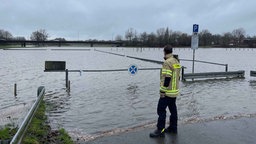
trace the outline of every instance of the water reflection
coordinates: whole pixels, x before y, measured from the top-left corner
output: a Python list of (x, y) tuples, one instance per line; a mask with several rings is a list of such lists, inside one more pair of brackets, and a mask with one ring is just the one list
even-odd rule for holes
[(256, 80), (251, 80), (250, 79), (249, 84), (252, 88), (256, 88)]
[(70, 110), (70, 108), (71, 102), (70, 104), (71, 95), (70, 95), (67, 93), (65, 93), (65, 89), (63, 88), (59, 90), (55, 89), (55, 91), (46, 91), (45, 100), (47, 107), (47, 115), (49, 116), (49, 120), (51, 125), (53, 129), (58, 129), (59, 127), (63, 127), (62, 123), (63, 119), (65, 113)]
[(178, 144), (179, 143), (178, 139), (178, 135), (172, 134), (167, 134), (166, 133), (165, 138), (161, 138), (149, 139), (153, 141), (154, 141), (155, 144), (168, 144), (166, 143), (171, 144)]
[(139, 91), (139, 88), (137, 84), (128, 84), (128, 87), (125, 89), (127, 89), (127, 93), (126, 94), (134, 96), (136, 96), (136, 92)]
[(128, 97), (130, 107), (135, 110), (137, 109), (136, 106), (138, 104), (143, 101), (138, 98), (139, 96), (139, 92), (140, 90), (137, 84), (133, 83), (132, 84), (128, 84), (128, 87), (126, 88), (127, 92), (126, 90), (127, 99)]

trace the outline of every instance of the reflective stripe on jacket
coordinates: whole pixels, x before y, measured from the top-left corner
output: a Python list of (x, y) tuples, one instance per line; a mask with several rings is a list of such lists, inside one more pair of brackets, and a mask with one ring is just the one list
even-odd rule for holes
[[(163, 64), (160, 74), (160, 92), (165, 93), (165, 96), (172, 97), (177, 97), (179, 93), (179, 84), (180, 70), (181, 66), (178, 61), (178, 60), (174, 58), (172, 54), (168, 54), (164, 57), (166, 57), (166, 59)], [(170, 77), (171, 79), (168, 87), (166, 87), (164, 86), (164, 82), (166, 77)]]

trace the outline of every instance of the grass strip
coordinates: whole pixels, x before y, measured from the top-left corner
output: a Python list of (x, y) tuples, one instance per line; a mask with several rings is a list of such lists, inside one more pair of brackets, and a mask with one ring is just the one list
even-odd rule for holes
[(24, 137), (22, 143), (31, 144), (55, 144), (74, 144), (74, 143), (71, 138), (68, 134), (63, 128), (59, 130), (53, 131), (51, 129), (47, 121), (47, 117), (45, 114), (46, 107), (44, 101), (42, 101), (30, 124)]

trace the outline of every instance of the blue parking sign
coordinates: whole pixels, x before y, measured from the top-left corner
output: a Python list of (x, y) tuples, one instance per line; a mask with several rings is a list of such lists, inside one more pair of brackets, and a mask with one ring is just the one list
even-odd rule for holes
[(198, 33), (199, 27), (199, 25), (198, 24), (194, 24), (193, 27), (193, 33)]

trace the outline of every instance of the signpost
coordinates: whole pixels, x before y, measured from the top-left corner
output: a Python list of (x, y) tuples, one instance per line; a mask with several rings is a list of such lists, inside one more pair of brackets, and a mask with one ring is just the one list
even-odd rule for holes
[(191, 39), (191, 47), (193, 50), (193, 62), (192, 69), (192, 73), (194, 73), (194, 68), (195, 54), (195, 50), (198, 49), (199, 39), (198, 35), (199, 25), (198, 24), (194, 24), (193, 27), (193, 31)]

